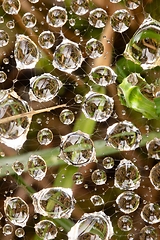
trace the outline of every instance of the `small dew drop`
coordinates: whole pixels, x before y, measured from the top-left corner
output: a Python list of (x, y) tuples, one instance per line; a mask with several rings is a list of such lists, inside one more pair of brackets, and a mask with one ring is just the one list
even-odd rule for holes
[(51, 221), (47, 220), (43, 220), (39, 222), (35, 225), (34, 229), (35, 227), (35, 231), (38, 236), (42, 239), (44, 240), (48, 240), (55, 239), (57, 235), (58, 232), (57, 229), (56, 225)]
[(17, 228), (15, 231), (15, 235), (19, 238), (21, 238), (25, 236), (25, 232), (23, 228)]
[(75, 119), (74, 115), (72, 111), (68, 109), (64, 109), (64, 111), (63, 109), (59, 116), (61, 122), (66, 125), (70, 125), (74, 120)]
[(79, 185), (83, 183), (83, 174), (79, 172), (75, 172), (77, 173), (74, 173), (73, 178), (72, 176), (73, 182), (77, 185)]
[(45, 177), (47, 170), (47, 166), (45, 161), (41, 156), (37, 155), (31, 155), (29, 159), (27, 164), (28, 168), (28, 172), (30, 176), (34, 178), (35, 180), (40, 181)]
[(133, 221), (131, 217), (128, 215), (125, 215), (121, 216), (118, 220), (117, 224), (119, 228), (123, 231), (130, 231), (131, 230), (133, 225)]
[(12, 225), (8, 224), (5, 224), (2, 230), (4, 235), (4, 236), (11, 235), (13, 231), (13, 229)]
[(47, 14), (46, 21), (50, 26), (54, 27), (58, 28), (56, 27), (61, 27), (66, 23), (68, 19), (67, 12), (68, 11), (64, 10), (66, 9), (59, 6), (55, 6), (50, 9), (49, 10)]
[(24, 170), (24, 166), (23, 163), (19, 162), (20, 161), (15, 161), (12, 166), (12, 168), (17, 175), (21, 175)]
[(44, 128), (42, 129), (38, 132), (37, 137), (38, 142), (42, 145), (47, 145), (51, 143), (53, 139), (53, 134), (51, 130), (47, 128)]
[(91, 178), (94, 184), (95, 183), (97, 185), (101, 185), (105, 184), (107, 180), (107, 176), (105, 171), (100, 169), (95, 170), (92, 174), (91, 177)]

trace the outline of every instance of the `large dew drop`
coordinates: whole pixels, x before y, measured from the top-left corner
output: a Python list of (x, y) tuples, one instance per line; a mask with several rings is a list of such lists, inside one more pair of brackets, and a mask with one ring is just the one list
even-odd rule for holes
[(149, 203), (147, 204), (143, 207), (143, 208), (141, 212), (141, 218), (146, 222), (150, 224), (155, 224), (160, 222), (160, 205), (157, 203)]
[(122, 10), (118, 10), (114, 12), (110, 19), (110, 23), (112, 28), (115, 32), (119, 32), (121, 33), (125, 31), (130, 27), (131, 21), (131, 17), (130, 13), (126, 10), (124, 9), (120, 9)]
[(86, 14), (89, 10), (89, 1), (87, 0), (72, 0), (71, 7), (72, 11), (76, 14), (80, 16)]
[(93, 161), (96, 161), (96, 154), (95, 150), (94, 145), (88, 134), (78, 131), (76, 132), (70, 133), (62, 137), (60, 147), (60, 153), (59, 157), (64, 160), (67, 164), (79, 167), (82, 166), (84, 166)]
[(149, 16), (149, 17), (145, 19), (141, 26), (139, 28), (135, 33), (128, 44), (127, 43), (126, 48), (124, 52), (124, 56), (128, 59), (132, 61), (137, 64), (140, 64), (143, 69), (150, 69), (160, 65), (160, 37), (159, 39), (160, 33), (160, 22), (157, 21), (153, 19)]
[(19, 0), (3, 0), (2, 5), (2, 7), (5, 12), (6, 13), (11, 15), (15, 15), (18, 14), (19, 11), (21, 7), (21, 4)]
[(54, 187), (53, 188), (49, 188), (43, 189), (38, 192), (33, 194), (32, 196), (34, 208), (35, 212), (40, 214), (44, 216), (55, 218), (68, 218), (70, 217), (73, 210), (74, 210), (75, 200), (73, 196), (72, 190), (68, 188)]
[(59, 91), (62, 86), (62, 82), (56, 77), (52, 75), (49, 73), (45, 73), (39, 76), (32, 77), (30, 80), (30, 89), (29, 93), (30, 99), (31, 101), (46, 102), (50, 101), (51, 100), (57, 95)]
[(66, 39), (64, 39), (61, 44), (57, 46), (53, 55), (53, 63), (52, 61), (53, 66), (61, 71), (65, 71), (64, 72), (70, 73), (78, 69), (81, 65), (84, 59), (82, 56), (81, 50), (79, 49), (78, 44), (77, 44)]
[(139, 147), (139, 144), (142, 138), (141, 134), (138, 128), (135, 127), (132, 123), (127, 121), (123, 121), (123, 122), (116, 123), (107, 128), (107, 134), (105, 139), (108, 145), (118, 149), (121, 151), (127, 151), (134, 150)]
[(50, 26), (58, 28), (56, 27), (62, 27), (66, 22), (68, 20), (67, 11), (63, 8), (59, 6), (55, 6), (51, 8), (48, 12), (46, 19), (46, 21)]
[(16, 35), (16, 40), (15, 44), (14, 55), (16, 63), (16, 66), (18, 70), (26, 69), (30, 69), (34, 68), (39, 60), (40, 56), (39, 50), (38, 49), (36, 45), (29, 37), (22, 34), (18, 34), (20, 35)]
[(88, 19), (89, 20), (89, 24), (92, 26), (96, 28), (101, 28), (105, 27), (106, 23), (108, 19), (108, 15), (106, 11), (103, 9), (101, 8), (97, 8), (91, 11), (90, 12)]
[(71, 229), (68, 233), (68, 240), (78, 240), (89, 239), (104, 240), (110, 240), (113, 234), (113, 229), (112, 224), (110, 220), (110, 217), (105, 214), (105, 213), (101, 211), (99, 212), (89, 213), (85, 213)]
[(155, 165), (153, 165), (155, 166), (151, 169), (149, 177), (152, 184), (156, 190), (160, 190), (160, 162), (159, 162)]
[(153, 139), (149, 142), (146, 143), (146, 147), (148, 152), (148, 157), (154, 158), (158, 160), (160, 159), (160, 140), (159, 138), (155, 138)]
[(46, 240), (50, 240), (55, 239), (55, 236), (56, 238), (58, 232), (57, 229), (56, 225), (51, 221), (47, 220), (43, 220), (39, 222), (35, 225), (35, 231), (36, 233), (41, 239)]
[(158, 240), (156, 230), (154, 227), (150, 226), (146, 226), (142, 228), (139, 235), (139, 240)]
[(95, 83), (101, 86), (107, 86), (111, 84), (115, 83), (117, 76), (115, 73), (110, 67), (106, 66), (97, 66), (99, 67), (92, 68), (91, 72), (89, 74), (89, 79), (93, 81)]
[(27, 163), (28, 171), (29, 175), (35, 179), (35, 180), (40, 181), (45, 177), (47, 170), (47, 166), (45, 161), (41, 156), (37, 155), (31, 155), (29, 158), (29, 159)]
[(103, 54), (104, 51), (104, 47), (102, 43), (99, 40), (92, 38), (86, 43), (86, 45), (85, 49), (86, 53), (90, 58), (95, 59), (99, 57)]
[(86, 117), (98, 122), (103, 122), (107, 120), (111, 115), (113, 111), (114, 103), (114, 99), (104, 94), (102, 94), (90, 91), (88, 94), (86, 94), (82, 108), (82, 110), (84, 114)]
[(140, 186), (141, 176), (137, 167), (129, 160), (124, 159), (122, 160), (121, 160), (115, 172), (114, 186), (120, 189), (125, 190), (134, 190), (138, 188)]
[(131, 10), (133, 10), (139, 7), (141, 3), (141, 1), (139, 0), (126, 0), (124, 1), (127, 8)]
[[(14, 91), (9, 94), (6, 94), (0, 103), (0, 142), (1, 142), (10, 147), (16, 149), (20, 149), (26, 140), (27, 133), (28, 133), (31, 121), (31, 117), (24, 116), (22, 115), (28, 113), (30, 110), (29, 105), (25, 101), (20, 99)], [(16, 119), (11, 120), (8, 118), (11, 118), (15, 116), (18, 115)], [(21, 117), (19, 116), (21, 115), (23, 116)]]
[(140, 202), (140, 198), (139, 195), (138, 195), (133, 192), (129, 191), (126, 191), (122, 193), (117, 197), (116, 202), (118, 206), (123, 213), (128, 214), (134, 212), (138, 207)]
[(29, 208), (25, 201), (23, 200), (19, 197), (7, 197), (5, 201), (4, 202), (4, 211), (8, 220), (14, 225), (18, 226), (25, 227), (29, 217)]

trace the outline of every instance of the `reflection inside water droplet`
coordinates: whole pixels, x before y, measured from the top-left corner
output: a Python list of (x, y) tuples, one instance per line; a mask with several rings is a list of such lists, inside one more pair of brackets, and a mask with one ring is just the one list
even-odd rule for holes
[(53, 33), (49, 31), (43, 31), (38, 37), (38, 42), (40, 46), (44, 49), (48, 49), (52, 47), (54, 45), (55, 41), (55, 37)]
[(88, 56), (93, 59), (95, 59), (99, 57), (103, 54), (104, 50), (104, 46), (103, 45), (99, 40), (93, 38), (88, 41), (87, 42), (85, 47), (85, 51)]
[(3, 71), (0, 71), (0, 83), (1, 83), (5, 82), (7, 78), (7, 74)]
[(72, 176), (73, 182), (77, 185), (79, 185), (83, 183), (83, 174), (79, 172), (75, 172), (77, 173), (74, 173), (73, 178)]
[(25, 232), (23, 228), (17, 228), (15, 231), (15, 235), (19, 238), (21, 238), (25, 236)]
[(21, 4), (19, 0), (3, 0), (2, 5), (3, 10), (8, 14), (14, 15), (18, 14), (19, 10), (20, 10)]
[(110, 23), (112, 28), (115, 32), (119, 32), (121, 33), (125, 31), (130, 27), (131, 21), (131, 17), (130, 13), (126, 10), (124, 9), (120, 9), (122, 10), (118, 10), (113, 13), (110, 19)]
[(105, 27), (106, 23), (108, 19), (108, 15), (106, 11), (103, 9), (101, 8), (97, 8), (91, 11), (90, 12), (88, 19), (90, 25), (95, 27), (96, 28), (101, 28)]
[(89, 4), (88, 0), (72, 0), (71, 7), (72, 11), (76, 14), (81, 16), (82, 15), (86, 14), (89, 10)]
[(107, 176), (104, 170), (98, 169), (94, 171), (93, 172), (91, 176), (91, 178), (94, 184), (95, 183), (97, 185), (101, 185), (105, 184), (107, 180)]
[(140, 202), (140, 198), (139, 195), (135, 194), (136, 193), (129, 191), (127, 191), (122, 193), (117, 197), (116, 202), (121, 211), (125, 213), (126, 214), (128, 214), (134, 212), (138, 207)]
[(48, 240), (55, 239), (55, 236), (56, 238), (58, 232), (55, 224), (52, 222), (48, 220), (43, 220), (39, 222), (35, 225), (35, 231), (38, 236), (42, 239), (44, 240)]
[(155, 224), (160, 222), (160, 205), (157, 203), (149, 203), (147, 204), (143, 207), (143, 208), (141, 212), (141, 218), (146, 222), (151, 224)]
[(102, 196), (97, 195), (93, 195), (90, 199), (94, 206), (100, 206), (104, 204), (104, 202), (103, 198), (100, 197)]
[(5, 224), (3, 227), (2, 231), (3, 231), (4, 236), (6, 236), (12, 234), (13, 230), (13, 229), (12, 225), (8, 224)]
[(114, 159), (111, 157), (106, 157), (104, 158), (102, 164), (103, 162), (103, 166), (105, 169), (109, 169), (113, 168), (114, 164)]
[(155, 138), (153, 139), (149, 142), (146, 143), (146, 147), (148, 152), (148, 157), (154, 158), (158, 160), (159, 158), (160, 160), (160, 140), (159, 138)]
[(51, 130), (47, 128), (44, 128), (42, 129), (38, 132), (37, 137), (38, 142), (42, 145), (47, 145), (51, 143), (53, 139), (53, 134)]
[(122, 216), (119, 218), (117, 223), (119, 228), (123, 231), (130, 231), (131, 230), (133, 225), (133, 221), (131, 217), (129, 215), (126, 215)]
[(154, 227), (150, 226), (146, 226), (142, 228), (140, 232), (139, 239), (142, 240), (158, 240), (156, 230)]
[(28, 12), (24, 14), (22, 18), (22, 21), (26, 28), (33, 28), (36, 24), (37, 20), (34, 14)]
[(31, 155), (29, 159), (27, 164), (28, 168), (28, 172), (30, 176), (34, 178), (35, 180), (40, 181), (45, 177), (47, 171), (47, 167), (46, 163), (42, 157), (38, 155)]
[(59, 116), (60, 120), (63, 124), (70, 125), (74, 120), (74, 115), (72, 111), (68, 109), (64, 109), (64, 111), (63, 109)]
[(49, 9), (46, 19), (46, 21), (50, 26), (55, 27), (62, 27), (66, 22), (68, 18), (67, 13), (67, 11), (65, 10), (66, 9), (59, 6), (55, 6), (53, 7), (50, 9)]
[(141, 1), (139, 0), (125, 0), (125, 4), (128, 9), (133, 10), (139, 7), (141, 3)]
[(8, 33), (3, 30), (0, 30), (0, 47), (2, 47), (6, 46), (9, 42), (9, 37)]
[(158, 162), (158, 163), (154, 165), (150, 172), (150, 173), (149, 177), (152, 184), (156, 190), (160, 190), (160, 162)]
[(21, 175), (24, 170), (24, 166), (23, 163), (19, 162), (20, 161), (15, 161), (12, 166), (12, 168), (17, 175)]

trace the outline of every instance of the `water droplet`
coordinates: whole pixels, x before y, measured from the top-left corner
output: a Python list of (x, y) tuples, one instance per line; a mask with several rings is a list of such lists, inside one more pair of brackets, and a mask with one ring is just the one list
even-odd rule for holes
[(109, 127), (108, 126), (106, 138), (105, 139), (108, 145), (118, 149), (121, 151), (129, 151), (134, 150), (139, 147), (139, 144), (142, 138), (141, 134), (138, 128), (135, 127), (132, 123), (125, 120), (125, 121), (117, 123), (114, 124)]
[(30, 89), (29, 93), (30, 99), (31, 101), (46, 102), (50, 101), (51, 100), (57, 95), (59, 91), (62, 86), (62, 82), (56, 77), (52, 75), (49, 73), (45, 73), (39, 76), (32, 77), (30, 80)]
[(85, 47), (85, 51), (88, 56), (93, 59), (95, 59), (99, 57), (103, 54), (104, 50), (104, 46), (103, 45), (99, 40), (92, 38), (88, 41), (87, 42)]
[(0, 83), (2, 83), (6, 81), (7, 80), (7, 76), (5, 72), (4, 71), (0, 71)]
[(124, 9), (120, 9), (122, 10), (118, 10), (114, 12), (110, 19), (110, 23), (112, 28), (115, 32), (119, 32), (121, 33), (125, 31), (130, 27), (131, 21), (131, 17), (130, 13), (126, 10)]
[(55, 27), (62, 27), (67, 21), (68, 20), (67, 11), (63, 8), (59, 6), (55, 6), (51, 8), (48, 12), (46, 19), (46, 21), (50, 26)]
[(155, 203), (148, 203), (150, 204), (146, 204), (143, 208), (141, 212), (141, 218), (146, 222), (150, 224), (155, 224), (160, 222), (160, 208), (159, 204)]
[(3, 0), (2, 5), (3, 10), (8, 14), (14, 15), (18, 14), (19, 11), (21, 7), (21, 4), (19, 0)]
[(0, 47), (2, 47), (6, 46), (9, 42), (9, 37), (8, 33), (3, 30), (0, 30)]
[[(8, 119), (7, 123), (5, 122), (0, 123), (0, 142), (4, 143), (6, 145), (15, 149), (20, 149), (25, 141), (26, 141), (26, 136), (29, 130), (31, 119), (31, 117), (18, 117), (17, 119), (11, 120)], [(15, 92), (14, 91), (9, 94), (9, 96), (5, 91), (5, 95), (0, 102), (0, 118), (2, 121), (12, 116), (19, 115), (26, 113), (30, 111), (30, 109), (27, 103), (19, 98)]]
[(96, 93), (91, 91), (86, 94), (82, 108), (82, 110), (84, 114), (86, 117), (98, 122), (103, 122), (107, 120), (111, 115), (113, 111), (114, 104), (114, 100), (110, 97), (104, 94)]
[(88, 16), (89, 23), (90, 25), (95, 27), (96, 28), (101, 28), (105, 27), (106, 23), (108, 19), (108, 15), (107, 13), (104, 9), (100, 8), (97, 8), (95, 9), (91, 11), (90, 10), (89, 18)]
[(21, 175), (24, 170), (24, 166), (23, 163), (19, 162), (20, 161), (15, 161), (12, 166), (12, 168), (17, 175)]
[(155, 138), (149, 142), (146, 143), (146, 147), (148, 152), (148, 157), (158, 159), (156, 160), (160, 159), (160, 139), (156, 138)]
[(38, 142), (42, 145), (47, 145), (51, 143), (53, 139), (53, 134), (51, 130), (47, 128), (44, 128), (42, 129), (38, 132), (37, 137)]
[(0, 24), (4, 23), (4, 17), (2, 16), (0, 16)]
[(75, 172), (77, 173), (74, 173), (73, 178), (73, 182), (77, 185), (79, 185), (83, 183), (83, 174), (79, 172)]
[(47, 220), (43, 220), (39, 222), (35, 225), (35, 231), (38, 236), (42, 239), (45, 240), (49, 240), (54, 239), (57, 235), (58, 232), (56, 226), (52, 221)]
[(115, 187), (116, 187), (123, 190), (133, 190), (137, 189), (140, 185), (141, 176), (140, 175), (138, 168), (129, 160), (124, 159), (122, 160), (121, 160), (115, 172), (115, 176), (114, 183)]
[(110, 2), (115, 3), (121, 2), (121, 0), (110, 0)]
[(88, 0), (72, 0), (71, 7), (72, 11), (76, 14), (81, 16), (82, 15), (86, 14), (89, 10), (89, 4)]
[(15, 24), (14, 20), (10, 20), (12, 21), (8, 21), (6, 24), (7, 28), (12, 29), (14, 29), (15, 25)]
[(70, 133), (62, 137), (60, 147), (60, 153), (59, 157), (64, 160), (67, 164), (77, 166), (77, 167), (84, 166), (91, 162), (96, 160), (96, 154), (95, 150), (94, 145), (88, 134), (78, 131), (76, 132)]
[(154, 227), (150, 226), (146, 226), (142, 228), (139, 235), (139, 240), (158, 240), (156, 230)]
[(117, 76), (113, 70), (109, 67), (105, 66), (97, 66), (99, 67), (92, 68), (91, 72), (89, 74), (89, 79), (93, 81), (95, 83), (101, 86), (107, 86), (111, 84), (115, 83)]
[(104, 205), (104, 201), (102, 197), (101, 199), (101, 196), (97, 195), (93, 195), (90, 199), (94, 206), (99, 206)]
[(117, 197), (116, 202), (118, 206), (123, 213), (128, 214), (134, 212), (138, 207), (140, 202), (140, 198), (139, 195), (135, 194), (136, 193), (129, 191), (127, 191), (122, 193)]
[(70, 73), (78, 69), (81, 65), (84, 59), (83, 59), (81, 51), (78, 46), (79, 45), (75, 43), (68, 40), (64, 39), (61, 44), (57, 46), (55, 51), (53, 55), (53, 66), (61, 71), (63, 71), (69, 73)]
[(103, 162), (103, 167), (106, 169), (110, 169), (114, 167), (114, 159), (111, 157), (106, 157), (104, 158), (102, 164)]
[(29, 158), (27, 165), (28, 167), (28, 171), (29, 175), (35, 179), (35, 180), (40, 181), (45, 177), (47, 170), (47, 166), (45, 161), (41, 156), (37, 155), (31, 155)]
[(139, 7), (141, 3), (141, 1), (139, 0), (125, 0), (125, 4), (128, 9), (133, 10)]
[(15, 235), (19, 238), (21, 238), (25, 236), (25, 232), (23, 228), (17, 228), (15, 231)]
[(56, 218), (68, 218), (70, 217), (75, 205), (75, 200), (73, 196), (72, 190), (68, 188), (54, 187), (53, 188), (49, 188), (43, 189), (38, 192), (33, 194), (32, 196), (34, 208), (35, 212), (41, 214), (41, 215)]
[(156, 190), (160, 190), (160, 162), (158, 163), (154, 166), (153, 167), (150, 172), (150, 173), (149, 177), (152, 184)]
[(63, 109), (59, 116), (60, 120), (63, 124), (69, 125), (73, 122), (75, 118), (74, 119), (74, 115), (72, 111), (68, 109), (64, 109), (64, 111)]
[(160, 33), (160, 23), (149, 16), (149, 17), (145, 19), (141, 26), (139, 28), (135, 33), (128, 44), (127, 43), (126, 48), (124, 52), (124, 56), (128, 59), (132, 61), (137, 64), (140, 64), (143, 69), (150, 69), (159, 66), (160, 59), (159, 48), (159, 39), (158, 37)]
[(124, 215), (119, 218), (117, 223), (119, 228), (123, 231), (130, 231), (131, 230), (133, 225), (133, 221), (131, 217), (127, 215)]
[(68, 240), (77, 240), (89, 239), (102, 240), (106, 239), (107, 240), (111, 238), (113, 234), (113, 229), (112, 224), (110, 220), (110, 217), (105, 214), (104, 212), (100, 211), (99, 212), (87, 213), (85, 213), (71, 229), (68, 233)]
[(17, 225), (23, 227), (25, 227), (29, 217), (29, 208), (25, 201), (20, 198), (21, 197), (7, 197), (5, 201), (4, 202), (4, 210), (7, 218), (12, 224)]
[(16, 63), (16, 66), (18, 70), (25, 69), (29, 69), (34, 68), (37, 63), (39, 60), (40, 56), (39, 51), (36, 45), (29, 37), (22, 34), (18, 34), (20, 35), (16, 35), (16, 40), (15, 44), (14, 55)]
[(98, 169), (94, 171), (93, 172), (91, 176), (91, 178), (94, 184), (95, 183), (97, 185), (101, 185), (105, 184), (107, 180), (107, 176), (105, 171), (100, 169)]
[(5, 224), (3, 228), (3, 234), (6, 236), (12, 234), (13, 230), (13, 229), (12, 225), (8, 224)]
[(54, 45), (55, 41), (55, 37), (53, 33), (49, 31), (43, 31), (38, 37), (38, 42), (40, 46), (44, 49), (48, 49), (52, 47)]
[(79, 94), (76, 94), (75, 98), (74, 96), (74, 101), (79, 104), (80, 102), (81, 104), (83, 100), (83, 96)]
[(34, 4), (39, 2), (39, 0), (27, 0), (31, 3)]
[(33, 14), (29, 12), (28, 12), (24, 14), (22, 18), (22, 21), (26, 28), (32, 28), (36, 25), (37, 21), (37, 20), (34, 14)]

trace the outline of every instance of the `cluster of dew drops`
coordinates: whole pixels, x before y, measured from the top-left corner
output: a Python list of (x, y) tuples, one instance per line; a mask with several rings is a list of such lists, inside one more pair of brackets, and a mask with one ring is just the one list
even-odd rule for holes
[[(57, 1), (47, 12), (45, 20), (49, 30), (43, 31), (35, 29), (38, 20), (33, 11), (34, 7), (41, 0), (28, 0), (32, 7), (30, 12), (23, 13), (21, 19), (25, 32), (15, 34), (13, 55), (18, 73), (27, 69), (34, 69), (42, 57), (43, 53), (55, 47), (52, 57), (52, 66), (59, 71), (71, 75), (80, 68), (87, 57), (93, 60), (101, 57), (104, 53), (104, 44), (98, 39), (93, 37), (86, 42), (84, 52), (80, 49), (80, 44), (66, 38), (62, 27), (69, 21), (69, 26), (74, 26), (76, 21), (73, 17), (68, 20), (68, 13), (62, 0)], [(42, 188), (31, 195), (34, 212), (44, 218), (34, 225), (36, 235), (42, 239), (58, 239), (58, 233), (63, 230), (58, 228), (53, 220), (58, 219), (70, 219), (76, 205), (76, 201), (72, 189), (60, 187)], [(16, 93), (13, 88), (0, 90), (0, 142), (16, 150), (20, 150), (25, 142), (32, 122), (32, 116), (43, 111), (33, 110), (31, 106)], [(134, 191), (141, 186), (141, 174), (137, 165), (132, 159), (122, 159), (116, 167), (113, 188), (120, 190), (113, 203), (118, 206), (118, 211), (122, 213), (117, 220), (117, 225), (122, 236), (126, 231), (128, 240), (134, 239), (134, 234), (130, 233), (133, 227), (134, 220), (131, 214), (138, 209), (141, 202), (141, 196)], [(71, 228), (67, 234), (68, 240), (86, 239), (107, 240), (113, 238), (118, 240), (118, 232), (112, 222), (112, 216), (107, 215), (104, 207), (106, 203), (102, 196), (94, 194), (90, 197), (90, 203), (101, 210), (88, 213), (84, 213)], [(103, 29), (109, 20), (113, 31), (123, 33), (129, 28), (134, 19), (130, 12), (140, 6), (140, 0), (125, 0), (125, 8), (116, 11), (109, 17), (107, 11), (98, 7), (90, 8), (89, 0), (72, 0), (70, 4), (70, 11), (80, 19), (87, 15), (89, 25), (96, 29)], [(72, 177), (75, 185), (83, 185), (83, 175), (78, 169), (80, 167), (84, 167), (93, 162), (97, 163), (95, 146), (90, 136), (86, 133), (79, 130), (61, 136), (59, 158), (69, 165), (77, 167), (77, 171)], [(137, 36), (152, 25), (153, 32), (158, 32), (160, 28), (160, 23), (148, 16), (139, 28), (125, 50), (126, 56), (136, 63), (139, 61), (143, 69), (149, 69), (159, 65), (159, 45), (155, 47), (144, 41), (140, 41)], [(114, 113), (114, 99), (108, 95), (97, 92), (90, 86), (86, 96), (76, 95), (75, 101), (80, 104), (85, 117), (101, 124), (106, 122)], [(106, 129), (106, 145), (120, 151), (133, 151), (138, 148), (142, 140), (142, 135), (139, 129), (131, 122), (126, 120), (114, 123)], [(19, 196), (9, 196), (4, 201), (4, 211), (6, 222), (2, 229), (4, 235), (9, 236), (15, 230), (15, 235), (19, 238), (25, 238), (25, 232), (24, 228), (27, 224), (30, 212), (28, 204)], [(56, 98), (63, 85), (61, 79), (50, 72), (46, 72), (40, 75), (34, 76), (29, 79), (29, 100), (44, 104)], [(1, 8), (4, 14), (0, 19), (0, 27), (4, 22), (5, 17), (10, 18), (5, 29), (0, 29), (0, 51), (5, 55), (5, 51), (11, 43), (10, 32), (15, 28), (17, 16), (20, 16), (23, 0), (2, 0)], [(156, 228), (152, 225), (160, 222), (160, 204), (152, 202), (144, 202), (139, 215), (145, 224), (139, 233), (139, 240), (153, 240), (158, 239)], [(111, 67), (101, 65), (91, 68), (88, 76), (89, 80), (97, 86), (106, 87), (112, 84), (116, 83), (117, 75)], [(32, 154), (27, 161), (28, 174), (35, 180), (40, 182), (45, 178), (47, 170), (47, 163), (40, 155)], [(115, 163), (112, 157), (108, 156), (103, 159), (101, 167), (91, 172), (91, 180), (95, 185), (104, 187), (107, 183), (107, 172), (113, 169)], [(53, 140), (53, 133), (48, 127), (38, 130), (37, 139), (40, 145), (49, 145)], [(160, 139), (155, 138), (146, 144), (149, 157), (159, 160)], [(73, 124), (75, 117), (73, 112), (66, 107), (60, 112), (59, 119), (65, 125)], [(160, 190), (159, 173), (159, 162), (150, 171), (149, 180), (156, 190)], [(24, 171), (24, 164), (19, 161), (15, 161), (11, 167), (19, 177)], [(0, 83), (4, 84), (7, 79), (7, 73), (1, 67), (0, 76)], [(56, 35), (51, 28), (59, 30), (62, 41), (56, 46)], [(4, 56), (3, 63), (8, 65), (8, 59)], [(115, 5), (120, 0), (109, 0)], [(80, 35), (77, 29), (74, 34)], [(142, 55), (138, 52), (141, 47)], [(51, 111), (54, 107), (45, 111)], [(4, 218), (2, 212), (0, 218)], [(19, 80), (15, 79), (14, 84)], [(37, 42), (34, 37), (35, 33)]]

